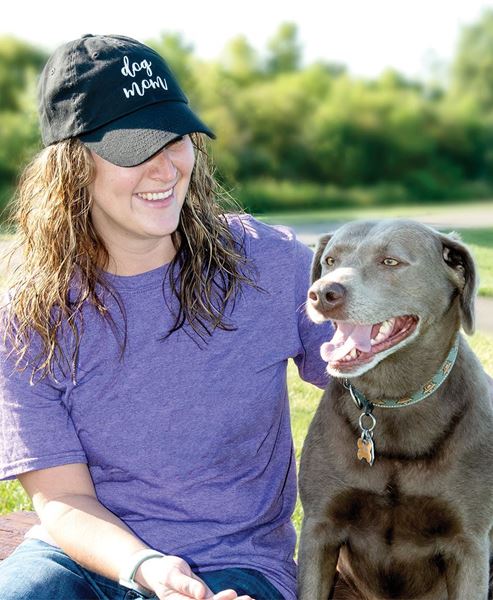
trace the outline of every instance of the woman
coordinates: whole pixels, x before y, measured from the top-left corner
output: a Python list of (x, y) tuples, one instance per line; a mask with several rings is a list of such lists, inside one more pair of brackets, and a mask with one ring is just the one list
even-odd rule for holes
[(295, 467), (286, 390), (286, 359), (293, 357), (303, 378), (323, 388), (326, 378), (318, 347), (331, 331), (311, 324), (303, 313), (311, 254), (288, 230), (265, 226), (246, 215), (222, 215), (216, 200), (202, 135), (214, 135), (195, 115), (165, 62), (152, 49), (126, 37), (89, 35), (56, 49), (42, 73), (39, 89), (40, 124), (45, 148), (26, 170), (17, 195), (17, 218), (25, 258), (15, 275), (5, 313), (0, 378), (0, 478), (18, 478), (30, 496), (42, 523), (0, 567), (2, 598), (70, 599), (139, 597), (291, 600), (295, 598), (294, 533), (290, 520), (296, 497)]

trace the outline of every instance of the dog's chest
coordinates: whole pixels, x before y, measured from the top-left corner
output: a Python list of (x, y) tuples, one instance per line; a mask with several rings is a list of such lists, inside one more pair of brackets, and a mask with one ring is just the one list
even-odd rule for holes
[(328, 516), (332, 526), (345, 533), (345, 541), (340, 554), (340, 568), (357, 580), (360, 587), (372, 592), (375, 596), (388, 598), (425, 597), (442, 585), (445, 568), (445, 559), (438, 549), (446, 545), (463, 530), (460, 517), (448, 501), (430, 496), (414, 494), (405, 494), (392, 482), (382, 493), (371, 492), (367, 490), (354, 488), (347, 489), (334, 496), (327, 508)]
[(338, 529), (346, 529), (350, 534), (379, 536), (387, 546), (401, 542), (413, 543), (421, 546), (435, 541), (439, 538), (449, 538), (458, 534), (461, 530), (460, 518), (454, 509), (444, 500), (424, 495), (403, 494), (396, 485), (392, 483), (381, 493), (355, 488), (348, 489), (337, 494), (331, 501), (327, 509), (330, 520)]

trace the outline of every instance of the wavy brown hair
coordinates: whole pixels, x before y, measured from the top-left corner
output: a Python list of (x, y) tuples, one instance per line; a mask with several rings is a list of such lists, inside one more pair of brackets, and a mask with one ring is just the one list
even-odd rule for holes
[[(82, 308), (88, 302), (114, 327), (113, 319), (105, 303), (106, 292), (116, 299), (124, 316), (124, 309), (116, 293), (107, 282), (104, 273), (109, 261), (109, 252), (93, 225), (90, 210), (92, 201), (89, 188), (96, 175), (95, 164), (88, 149), (76, 138), (51, 145), (40, 152), (23, 172), (15, 198), (11, 220), (17, 231), (17, 244), (11, 253), (22, 252), (22, 259), (10, 277), (9, 286), (10, 293), (4, 334), (17, 358), (18, 366), (32, 368), (32, 377), (55, 376), (56, 365), (65, 376), (68, 370), (74, 380), (83, 325)], [(224, 212), (225, 207), (239, 209), (215, 181), (203, 135), (192, 134), (196, 157), (188, 191), (182, 210), (178, 230), (171, 236), (177, 253), (168, 272), (172, 291), (178, 299), (179, 309), (173, 327), (166, 333), (166, 337), (188, 323), (200, 340), (205, 341), (216, 328), (227, 330), (234, 328), (225, 316), (227, 305), (233, 300), (244, 284), (255, 286), (250, 265), (245, 255), (241, 239), (235, 238), (229, 228)], [(73, 343), (69, 349), (63, 341), (67, 326), (72, 333)], [(122, 342), (122, 353), (125, 345), (125, 337)]]

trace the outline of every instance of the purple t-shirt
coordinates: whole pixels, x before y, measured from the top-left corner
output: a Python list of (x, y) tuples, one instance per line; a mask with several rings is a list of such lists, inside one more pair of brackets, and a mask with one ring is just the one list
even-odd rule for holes
[[(259, 569), (290, 600), (295, 598), (294, 529), (290, 520), (296, 500), (296, 475), (286, 382), (287, 359), (294, 358), (302, 378), (322, 388), (328, 380), (319, 352), (320, 344), (331, 336), (330, 327), (311, 324), (304, 311), (312, 254), (288, 229), (269, 227), (248, 216), (230, 216), (230, 226), (237, 237), (245, 235), (245, 251), (256, 267), (259, 290), (247, 285), (226, 313), (236, 330), (216, 330), (204, 345), (187, 326), (163, 339), (173, 321), (170, 309), (177, 308), (162, 267), (136, 276), (108, 276), (123, 302), (127, 321), (126, 350), (121, 357), (121, 340), (91, 307), (86, 308), (75, 383), (70, 376), (58, 381), (48, 378), (30, 386), (29, 371), (15, 372), (12, 359), (2, 348), (0, 376), (0, 479), (8, 479), (24, 472), (71, 463), (87, 463), (100, 501), (150, 546), (167, 554), (176, 555), (203, 571), (235, 566)], [(124, 330), (119, 309), (111, 310), (117, 330)]]

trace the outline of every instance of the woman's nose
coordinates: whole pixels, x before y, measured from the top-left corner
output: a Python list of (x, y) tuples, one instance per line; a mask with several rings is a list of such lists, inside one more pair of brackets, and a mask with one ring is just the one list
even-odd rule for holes
[(151, 177), (167, 180), (173, 179), (176, 177), (177, 169), (170, 155), (169, 151), (165, 148), (164, 148), (150, 159), (149, 164), (151, 171)]

